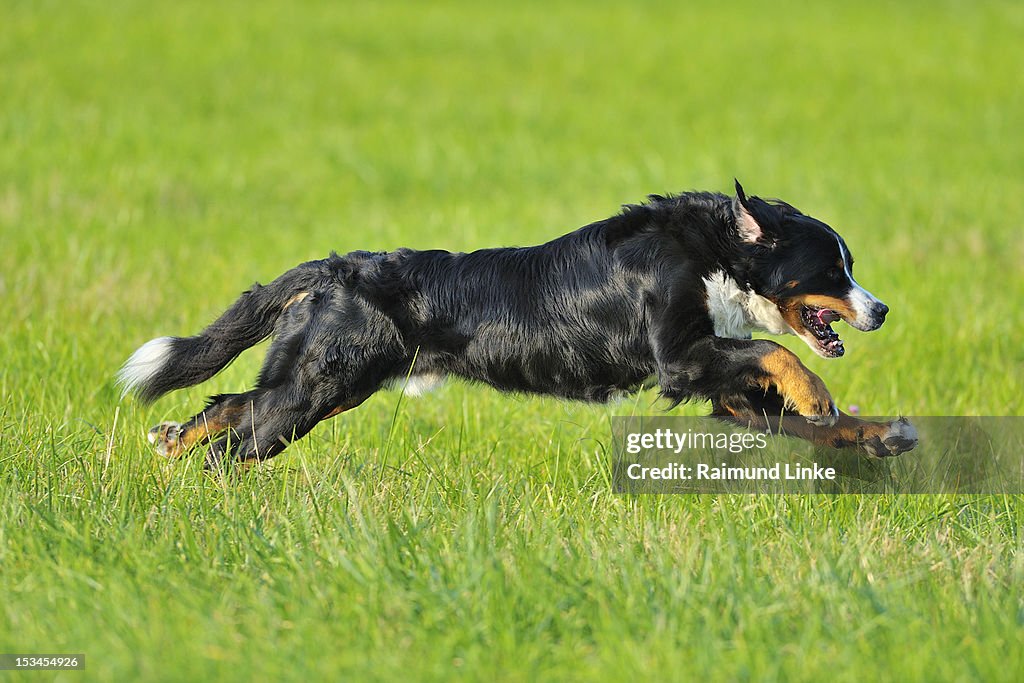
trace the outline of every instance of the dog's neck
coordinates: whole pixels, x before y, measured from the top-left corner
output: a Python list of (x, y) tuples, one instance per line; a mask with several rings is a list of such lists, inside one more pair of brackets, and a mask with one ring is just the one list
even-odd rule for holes
[(754, 328), (773, 334), (785, 334), (790, 332), (790, 328), (785, 322), (774, 303), (751, 290), (742, 288), (731, 276), (720, 270), (704, 278), (708, 312), (714, 327), (714, 334), (719, 337), (739, 339), (749, 339)]

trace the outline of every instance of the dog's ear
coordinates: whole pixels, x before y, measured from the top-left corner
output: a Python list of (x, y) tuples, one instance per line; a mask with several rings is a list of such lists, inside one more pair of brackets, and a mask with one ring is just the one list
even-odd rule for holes
[(737, 233), (743, 241), (753, 244), (763, 240), (765, 236), (764, 231), (751, 212), (749, 202), (741, 185), (738, 180), (734, 179), (737, 197), (733, 200), (733, 209)]

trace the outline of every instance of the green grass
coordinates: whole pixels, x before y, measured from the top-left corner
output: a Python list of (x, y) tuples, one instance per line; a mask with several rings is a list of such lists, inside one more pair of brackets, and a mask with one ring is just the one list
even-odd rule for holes
[[(783, 197), (840, 229), (857, 257), (858, 279), (893, 307), (888, 324), (874, 335), (846, 330), (847, 358), (827, 363), (786, 339), (843, 404), (857, 403), (864, 414), (1022, 414), (1024, 215), (1024, 89), (1019, 62), (1024, 6), (1012, 2), (852, 3), (691, 7), (686, 3), (223, 3), (0, 2), (0, 652), (85, 652), (88, 670), (62, 680), (315, 680), (319, 679), (620, 680), (1016, 680), (1024, 667), (1024, 514), (1021, 497), (624, 497), (610, 493), (610, 417), (635, 406), (596, 407), (509, 396), (457, 383), (414, 403), (387, 392), (321, 427), (271, 464), (230, 479), (207, 476), (195, 462), (161, 463), (145, 443), (145, 427), (196, 412), (205, 394), (244, 388), (259, 367), (260, 351), (250, 352), (208, 385), (172, 395), (148, 409), (118, 398), (111, 376), (135, 346), (156, 335), (194, 333), (250, 284), (334, 249), (469, 248), (541, 242), (657, 191), (730, 188), (734, 175), (753, 193)], [(652, 392), (635, 409), (656, 414)]]

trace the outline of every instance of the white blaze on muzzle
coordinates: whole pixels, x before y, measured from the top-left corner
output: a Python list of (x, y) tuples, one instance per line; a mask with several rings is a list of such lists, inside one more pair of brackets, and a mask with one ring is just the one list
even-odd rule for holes
[(878, 315), (878, 310), (883, 306), (882, 302), (857, 283), (853, 277), (848, 264), (849, 260), (847, 251), (841, 240), (837, 238), (842, 258), (844, 272), (851, 286), (846, 299), (855, 317), (851, 320), (845, 321), (853, 327), (862, 331), (871, 331), (879, 328), (884, 320), (884, 316)]

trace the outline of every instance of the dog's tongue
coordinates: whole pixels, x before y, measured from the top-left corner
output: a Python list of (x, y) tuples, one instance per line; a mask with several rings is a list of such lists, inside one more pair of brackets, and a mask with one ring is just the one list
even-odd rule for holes
[(829, 309), (821, 309), (817, 311), (816, 315), (820, 323), (826, 325), (839, 320), (842, 318), (836, 312)]

